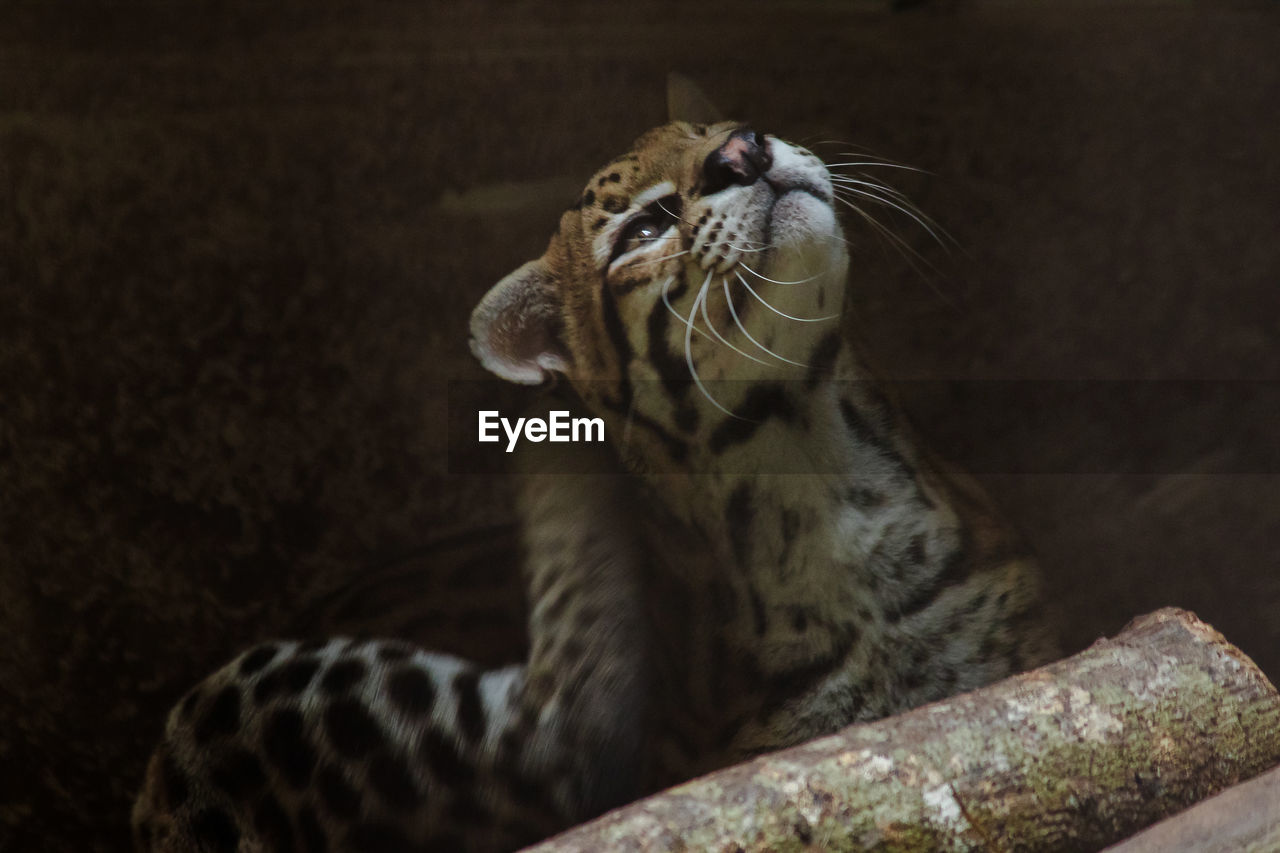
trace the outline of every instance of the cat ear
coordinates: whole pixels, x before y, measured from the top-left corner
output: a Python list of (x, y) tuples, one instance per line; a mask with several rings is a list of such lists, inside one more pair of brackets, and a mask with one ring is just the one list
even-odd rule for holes
[(667, 81), (668, 121), (683, 121), (696, 124), (712, 124), (724, 120), (723, 114), (714, 105), (709, 98), (693, 80), (676, 72), (670, 72)]
[(554, 282), (543, 261), (539, 259), (525, 264), (498, 282), (485, 296), (472, 313), (470, 324), (472, 351), (484, 367), (504, 379), (523, 384), (537, 384), (545, 380), (551, 372), (566, 372), (570, 362), (562, 337), (561, 303)]

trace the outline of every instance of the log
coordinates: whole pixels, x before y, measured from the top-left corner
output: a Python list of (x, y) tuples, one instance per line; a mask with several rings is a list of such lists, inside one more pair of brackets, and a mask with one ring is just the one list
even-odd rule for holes
[(1239, 853), (1243, 851), (1280, 851), (1280, 766), (1260, 776), (1231, 788), (1165, 820), (1108, 849), (1105, 853), (1163, 853), (1176, 849), (1182, 853)]
[(610, 850), (786, 851), (791, 850), (1097, 850), (1280, 762), (1280, 696), (1250, 659), (1188, 611), (1165, 609), (1137, 619), (1116, 636), (1063, 661), (878, 722), (851, 726), (836, 734), (722, 770), (619, 809), (529, 849), (546, 853)]

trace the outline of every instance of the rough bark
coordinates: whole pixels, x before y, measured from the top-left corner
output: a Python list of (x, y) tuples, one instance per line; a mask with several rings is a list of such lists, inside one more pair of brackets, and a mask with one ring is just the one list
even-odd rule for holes
[(1105, 853), (1164, 853), (1173, 849), (1186, 853), (1269, 853), (1280, 849), (1280, 766), (1260, 776), (1235, 786), (1155, 825), (1108, 849)]
[(606, 850), (720, 850), (1096, 850), (1280, 762), (1280, 696), (1251, 660), (1191, 613), (1167, 608), (1136, 620), (1114, 639), (1100, 641), (1078, 655), (991, 686), (874, 723), (853, 726), (830, 736), (706, 776), (613, 812), (533, 848), (543, 853)]

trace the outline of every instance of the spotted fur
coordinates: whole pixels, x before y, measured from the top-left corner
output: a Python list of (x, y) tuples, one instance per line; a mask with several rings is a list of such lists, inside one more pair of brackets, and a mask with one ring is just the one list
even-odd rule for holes
[(810, 152), (735, 124), (677, 123), (653, 130), (590, 180), (542, 255), (498, 283), (472, 315), (473, 350), (487, 367), (508, 380), (531, 383), (563, 375), (576, 402), (605, 418), (611, 445), (581, 475), (531, 474), (523, 498), (531, 649), (526, 665), (490, 670), (391, 641), (278, 642), (250, 650), (188, 694), (172, 714), (133, 815), (140, 850), (508, 850), (694, 774), (990, 682), (1053, 654), (1037, 613), (1035, 567), (976, 486), (924, 452), (836, 323), (817, 319), (842, 304), (849, 263), (828, 169)]

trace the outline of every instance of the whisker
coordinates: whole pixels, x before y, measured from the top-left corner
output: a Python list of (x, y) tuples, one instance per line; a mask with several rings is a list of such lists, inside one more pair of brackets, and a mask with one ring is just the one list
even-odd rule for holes
[(726, 299), (733, 319), (737, 327), (749, 341), (762, 351), (781, 361), (800, 367), (808, 368), (807, 364), (791, 360), (774, 352), (754, 338), (747, 330), (737, 314), (729, 287), (728, 278), (723, 278), (722, 282)]
[(739, 261), (739, 265), (755, 276), (763, 280), (774, 284), (786, 286), (802, 284), (809, 282), (821, 277), (820, 274), (811, 276), (803, 279), (792, 281), (780, 281), (769, 278), (763, 275), (751, 268), (743, 262)]
[[(774, 244), (762, 243), (757, 243), (758, 248), (747, 248), (731, 242), (726, 242), (725, 245), (745, 254), (749, 254), (766, 252), (771, 250), (777, 248)], [(756, 241), (747, 241), (751, 243)]]
[[(932, 238), (946, 249), (947, 243), (943, 238), (944, 235), (950, 242), (954, 243), (955, 239), (922, 214), (913, 211), (910, 206), (903, 205), (877, 194), (852, 187), (842, 182), (840, 191), (848, 193), (854, 193), (895, 209), (914, 220), (930, 234)], [(856, 182), (869, 187), (865, 182)]]
[(684, 250), (682, 251), (656, 258), (632, 263), (627, 266), (643, 266), (660, 262), (689, 254), (690, 250)]
[(924, 220), (923, 224), (927, 223), (928, 227), (934, 228), (956, 248), (960, 248), (960, 243), (932, 218), (928, 215), (906, 195), (889, 184), (880, 181), (865, 173), (859, 172), (860, 179), (845, 175), (831, 176), (834, 182), (851, 189), (855, 186), (861, 186), (874, 193), (882, 193), (906, 208), (908, 215), (914, 214), (920, 220)]
[(857, 177), (838, 173), (830, 175), (833, 182), (844, 184), (854, 184), (864, 186), (870, 189), (881, 191), (904, 203), (909, 205), (918, 210), (914, 204), (906, 195), (889, 184), (878, 181), (872, 176), (864, 172), (856, 172)]
[(923, 275), (922, 271), (911, 261), (913, 257), (929, 267), (936, 274), (940, 274), (937, 269), (903, 238), (864, 209), (843, 195), (837, 194), (837, 200), (859, 215), (881, 235), (895, 245), (917, 272)]
[(778, 315), (791, 320), (799, 322), (821, 322), (836, 319), (839, 315), (835, 314), (817, 318), (808, 318), (796, 317), (785, 313), (775, 307), (756, 292), (746, 281), (741, 274), (735, 272), (736, 276), (753, 296), (766, 307)]
[[(744, 240), (736, 242), (727, 242), (724, 244), (742, 252), (758, 252), (767, 251), (775, 247), (774, 244), (761, 241)], [(679, 221), (691, 226), (695, 224), (691, 221), (675, 214), (669, 210), (659, 200), (658, 206), (664, 213)], [(748, 245), (758, 247), (756, 248), (747, 248)]]
[(856, 213), (894, 246), (902, 257), (917, 275), (928, 284), (931, 290), (950, 307), (959, 312), (960, 306), (937, 286), (932, 276), (922, 269), (917, 260), (939, 277), (942, 275), (936, 266), (923, 257), (919, 252), (902, 238), (861, 207), (841, 195), (837, 195), (836, 199)]
[(702, 382), (697, 372), (692, 354), (692, 333), (694, 328), (693, 320), (707, 294), (707, 290), (713, 274), (709, 272), (696, 297), (686, 324), (686, 330), (684, 342), (685, 357), (692, 378), (702, 394), (717, 408), (731, 417), (741, 420), (748, 420), (730, 411), (713, 398)]
[(659, 208), (660, 209), (669, 216), (676, 220), (692, 227), (696, 224), (669, 210), (662, 203), (660, 199), (656, 203)]
[(905, 165), (898, 161), (887, 157), (867, 147), (853, 143), (845, 143), (846, 147), (851, 150), (840, 152), (833, 156), (839, 156), (866, 159), (876, 162), (878, 164), (884, 164)]
[(858, 167), (873, 166), (902, 169), (922, 174), (930, 175), (934, 174), (926, 170), (902, 164), (887, 161), (869, 160), (862, 160), (860, 161), (828, 163), (826, 165), (828, 169), (840, 167)]
[[(669, 290), (670, 284), (674, 281), (675, 275), (669, 277), (664, 283), (662, 289), (662, 300), (668, 311), (678, 320), (683, 324), (689, 324), (688, 320), (674, 308), (669, 299)], [(693, 331), (705, 337), (707, 336), (705, 332), (695, 326)]]
[(847, 196), (837, 193), (836, 197), (838, 201), (857, 213), (881, 234), (903, 250), (908, 252), (931, 269), (936, 274), (941, 274), (939, 270), (923, 256), (902, 237)]
[[(702, 301), (701, 311), (704, 322), (715, 338), (735, 352), (757, 363), (769, 367), (768, 363), (761, 360), (743, 351), (723, 337), (715, 327), (710, 318), (707, 306), (707, 300), (705, 297)], [(730, 307), (732, 311), (732, 305)]]

